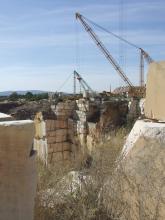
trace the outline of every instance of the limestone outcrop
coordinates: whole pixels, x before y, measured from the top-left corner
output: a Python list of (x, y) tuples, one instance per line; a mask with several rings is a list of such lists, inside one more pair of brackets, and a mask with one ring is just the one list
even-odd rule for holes
[(113, 179), (110, 183), (108, 187), (109, 195), (109, 207), (116, 215), (120, 213), (120, 217), (124, 220), (130, 219), (133, 220), (138, 220), (145, 219), (150, 220), (152, 219), (163, 220), (165, 215), (165, 187), (164, 183), (165, 175), (165, 123), (159, 123), (147, 122), (142, 120), (136, 122), (133, 128), (126, 141), (123, 151), (123, 156), (119, 162), (118, 160), (118, 167), (114, 175)]
[(135, 143), (137, 142), (139, 138), (143, 137), (145, 138), (154, 139), (161, 142), (165, 143), (165, 123), (155, 123), (148, 120), (138, 120), (134, 125), (128, 137), (123, 149), (123, 153), (126, 154), (133, 148)]
[(36, 189), (36, 179), (35, 156), (35, 151), (33, 150), (33, 146), (34, 126), (32, 121), (29, 120), (25, 121), (20, 121), (0, 122), (0, 170), (1, 168), (0, 177), (0, 220), (32, 220), (33, 218), (34, 201)]
[(147, 79), (146, 93), (145, 110), (145, 116), (148, 118), (164, 121), (165, 121), (165, 104), (164, 100), (165, 88), (165, 61), (161, 61), (163, 62), (155, 62), (150, 64)]

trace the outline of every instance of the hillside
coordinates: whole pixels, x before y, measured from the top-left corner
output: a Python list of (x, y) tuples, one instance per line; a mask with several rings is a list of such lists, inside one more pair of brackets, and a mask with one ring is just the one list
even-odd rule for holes
[(46, 93), (49, 91), (35, 90), (27, 90), (23, 91), (6, 91), (0, 92), (0, 96), (9, 96), (14, 92), (15, 92), (21, 95), (24, 95), (28, 92), (32, 92), (30, 93), (37, 94)]

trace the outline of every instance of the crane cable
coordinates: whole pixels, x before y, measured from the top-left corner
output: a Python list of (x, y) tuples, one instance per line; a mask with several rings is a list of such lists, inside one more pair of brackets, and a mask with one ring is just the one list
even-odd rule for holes
[(110, 31), (103, 27), (99, 25), (87, 18), (83, 16), (82, 17), (90, 23), (99, 28), (100, 29), (101, 29), (107, 33), (115, 37), (124, 42), (137, 49), (140, 49), (140, 47), (131, 42), (130, 42), (127, 40), (119, 36), (111, 31)]
[(72, 73), (70, 74), (69, 75), (66, 79), (57, 90), (58, 91), (60, 91), (68, 81), (73, 74)]

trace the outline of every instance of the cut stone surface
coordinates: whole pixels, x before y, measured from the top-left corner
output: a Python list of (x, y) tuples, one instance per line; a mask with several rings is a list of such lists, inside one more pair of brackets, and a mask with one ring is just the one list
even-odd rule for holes
[(134, 145), (139, 138), (140, 137), (144, 137), (163, 141), (165, 144), (165, 123), (159, 123), (149, 122), (142, 120), (137, 120), (135, 124), (130, 133), (128, 137), (125, 146), (124, 144), (123, 153), (126, 154), (127, 154)]
[(34, 201), (36, 189), (36, 178), (35, 155), (35, 151), (32, 150), (33, 141), (34, 133), (34, 125), (32, 121), (28, 120), (29, 121), (18, 121), (4, 122), (0, 122), (0, 169), (1, 167), (0, 176), (0, 220), (32, 220), (33, 218)]
[(165, 121), (165, 77), (165, 61), (161, 61), (163, 62), (155, 62), (150, 64), (147, 79), (146, 93), (145, 110), (145, 116), (148, 118), (160, 120)]

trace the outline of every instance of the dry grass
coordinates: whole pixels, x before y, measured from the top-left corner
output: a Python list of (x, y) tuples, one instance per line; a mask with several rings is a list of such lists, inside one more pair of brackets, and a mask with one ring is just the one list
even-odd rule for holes
[(103, 194), (104, 204), (107, 208), (110, 213), (115, 213), (115, 217), (119, 217), (116, 219), (128, 220), (132, 219), (137, 220), (165, 220), (165, 211), (164, 213), (165, 205), (165, 199), (164, 189), (165, 173), (164, 168), (165, 144), (156, 139), (152, 139), (141, 137), (134, 145), (134, 146), (125, 159), (121, 160), (117, 167), (111, 176), (107, 179), (103, 190)]
[[(68, 187), (68, 181), (65, 181), (64, 176), (66, 176), (69, 170), (64, 168), (56, 166), (49, 168), (44, 167), (42, 163), (38, 161), (38, 189), (36, 201), (35, 216), (35, 220), (112, 220), (116, 218), (111, 214), (113, 213), (108, 212), (103, 202), (102, 188), (106, 181), (107, 177), (110, 177), (115, 167), (115, 162), (118, 155), (121, 150), (127, 131), (126, 129), (121, 129), (116, 132), (112, 132), (109, 139), (99, 146), (98, 146), (96, 151), (92, 153), (92, 162), (90, 167), (83, 166), (79, 167), (76, 173), (78, 173), (78, 180), (74, 181), (74, 178), (71, 178)], [(46, 195), (43, 200), (43, 191)], [(73, 170), (76, 170), (75, 166)]]

